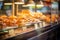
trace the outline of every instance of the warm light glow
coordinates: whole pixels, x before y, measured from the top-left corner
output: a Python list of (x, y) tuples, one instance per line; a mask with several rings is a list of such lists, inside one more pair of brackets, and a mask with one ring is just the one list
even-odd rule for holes
[(12, 3), (4, 3), (4, 5), (12, 5)]
[(0, 1), (4, 1), (5, 0), (0, 0)]
[(24, 2), (15, 2), (15, 4), (24, 4)]
[[(23, 7), (34, 6), (36, 5), (34, 4), (26, 4), (28, 5), (23, 5)], [(39, 7), (43, 7), (45, 5), (38, 5), (38, 4), (35, 6)]]
[(35, 4), (28, 4), (25, 6), (35, 6)]

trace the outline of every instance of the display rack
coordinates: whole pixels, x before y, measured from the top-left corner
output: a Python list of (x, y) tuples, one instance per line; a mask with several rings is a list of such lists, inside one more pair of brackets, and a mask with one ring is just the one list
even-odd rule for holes
[[(18, 25), (17, 26), (15, 25), (15, 26), (7, 26), (6, 28), (3, 28), (0, 31), (1, 34), (3, 33), (4, 35), (1, 36), (2, 37), (2, 39), (10, 39), (10, 38), (13, 38), (14, 39), (14, 37), (16, 37), (16, 36), (20, 36), (20, 38), (25, 38), (24, 35), (26, 36), (25, 34), (27, 34), (27, 33), (29, 34), (30, 33), (34, 34), (35, 33), (35, 34), (38, 34), (38, 32), (35, 31), (39, 31), (39, 36), (42, 35), (46, 33), (46, 31), (48, 32), (48, 30), (50, 31), (50, 29), (55, 28), (54, 26), (59, 25), (58, 18), (60, 18), (58, 17), (57, 19), (56, 17), (53, 17), (53, 18), (56, 18), (56, 20), (54, 19), (54, 22), (52, 22), (52, 15), (54, 16), (52, 12), (52, 7), (50, 11), (49, 10), (47, 11), (48, 12), (48, 11), (51, 12), (50, 15), (48, 15), (49, 13), (46, 13), (44, 14), (44, 13), (42, 13), (43, 14), (41, 17), (39, 17), (35, 19), (39, 19), (39, 22), (35, 22), (33, 21), (33, 22), (26, 22), (24, 25), (21, 26), (21, 25)], [(19, 6), (18, 5), (21, 5), (22, 7), (31, 7), (32, 6), (36, 7), (34, 8), (34, 12), (31, 13), (35, 13), (37, 14), (41, 12), (37, 12), (37, 8), (38, 6), (40, 7), (43, 8), (45, 5), (44, 4), (37, 4), (39, 2), (36, 0), (34, 1), (35, 4), (32, 5), (29, 5), (27, 4), (26, 6), (23, 0), (23, 2), (19, 2), (18, 1), (16, 2), (14, 0), (11, 3), (8, 3), (8, 2), (7, 3), (4, 3), (4, 5), (11, 5), (12, 6), (12, 16), (15, 16), (15, 12), (17, 14), (17, 18), (18, 18), (18, 14), (19, 13), (18, 10), (20, 9), (18, 8)], [(46, 22), (45, 18), (44, 20), (42, 20), (40, 19), (42, 16), (46, 16), (50, 18), (50, 21), (49, 22)], [(36, 38), (32, 36), (30, 37), (29, 35), (28, 38), (31, 38), (31, 39), (28, 40), (32, 40), (32, 38)], [(40, 32), (43, 31), (41, 35)], [(58, 15), (58, 12), (55, 13)], [(45, 3), (46, 1), (44, 1)], [(33, 9), (32, 7), (31, 9)], [(27, 15), (28, 13), (26, 13)], [(30, 21), (30, 19), (28, 19)], [(4, 33), (3, 31), (5, 31)], [(5, 32), (7, 33), (5, 34)], [(45, 33), (43, 33), (43, 32), (45, 32)], [(21, 18), (24, 19), (24, 18)], [(36, 36), (36, 35), (33, 35)], [(43, 1), (41, 0), (43, 2)], [(58, 11), (58, 9), (57, 10)], [(22, 14), (20, 13), (20, 14)], [(55, 16), (57, 16), (55, 15)], [(48, 19), (47, 20), (48, 21)], [(20, 21), (19, 22), (20, 23)], [(37, 1), (37, 2), (36, 1)], [(51, 3), (52, 4), (52, 3)], [(22, 9), (23, 10), (23, 9)], [(30, 9), (29, 9), (30, 10)], [(46, 15), (47, 14), (47, 15)], [(48, 16), (47, 15), (48, 15)], [(9, 17), (9, 16), (8, 16)], [(21, 16), (20, 17), (21, 17)], [(28, 17), (27, 17), (28, 18)], [(42, 19), (43, 19), (43, 18)], [(56, 21), (57, 20), (57, 21)], [(32, 32), (33, 32), (33, 33)], [(4, 38), (5, 37), (5, 38)], [(32, 37), (32, 38), (31, 38)]]

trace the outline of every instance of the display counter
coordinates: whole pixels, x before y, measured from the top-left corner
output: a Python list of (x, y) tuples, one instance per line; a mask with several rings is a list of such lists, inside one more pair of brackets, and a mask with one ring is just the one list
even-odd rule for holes
[[(0, 36), (1, 40), (11, 40), (12, 39), (12, 40), (35, 40), (36, 39), (37, 40), (37, 39), (40, 40), (41, 39), (41, 40), (44, 40), (50, 38), (52, 39), (52, 38), (55, 39), (53, 38), (54, 36), (56, 37), (57, 28), (59, 28), (59, 26), (60, 24), (57, 23), (57, 24), (55, 24), (51, 26), (51, 25), (49, 25), (43, 28), (33, 29), (33, 27), (31, 27), (29, 28), (23, 32), (23, 31), (21, 31), (20, 29), (15, 30), (15, 32), (18, 32), (14, 36), (11, 32), (11, 35), (10, 34), (5, 34)], [(51, 35), (49, 36), (49, 34)], [(44, 37), (45, 39), (43, 39)], [(19, 32), (20, 31), (20, 32)], [(43, 35), (43, 36), (42, 36)], [(45, 35), (45, 36), (44, 35)], [(51, 36), (51, 37), (50, 37)]]

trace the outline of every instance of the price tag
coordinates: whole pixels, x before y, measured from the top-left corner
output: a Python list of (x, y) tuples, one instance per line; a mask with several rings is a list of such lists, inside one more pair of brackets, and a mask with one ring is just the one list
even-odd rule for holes
[(14, 29), (10, 29), (12, 30), (9, 30), (9, 34), (10, 36), (14, 36), (15, 34)]
[(24, 32), (27, 28), (28, 27), (22, 27), (22, 28)]
[(36, 24), (38, 23), (34, 24), (35, 29), (38, 29), (38, 24)]
[(47, 26), (46, 25), (45, 21), (44, 23), (43, 21), (43, 27)]
[(40, 28), (44, 27), (43, 26), (42, 22), (40, 22), (39, 25)]

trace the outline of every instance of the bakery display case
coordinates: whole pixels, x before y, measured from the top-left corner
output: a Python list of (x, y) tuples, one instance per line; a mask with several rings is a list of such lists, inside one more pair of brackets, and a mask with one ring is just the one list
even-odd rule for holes
[[(5, 8), (3, 10), (5, 10), (6, 15), (4, 15), (3, 14), (0, 16), (0, 34), (1, 35), (0, 38), (1, 38), (1, 40), (11, 40), (12, 37), (14, 39), (14, 37), (19, 36), (20, 37), (20, 40), (28, 40), (28, 38), (34, 37), (32, 37), (42, 33), (49, 29), (52, 27), (53, 28), (54, 25), (59, 24), (59, 14), (58, 14), (58, 5), (57, 5), (58, 4), (57, 1), (54, 0), (52, 1), (51, 0), (10, 0), (9, 2), (8, 0), (1, 1), (4, 2), (4, 6), (3, 7)], [(29, 35), (30, 34), (31, 36), (27, 36), (27, 34)], [(27, 38), (24, 37), (26, 36)], [(32, 32), (32, 34), (30, 34)], [(18, 37), (17, 39), (19, 39)], [(20, 35), (20, 36), (19, 35)], [(24, 38), (24, 39), (23, 39)], [(30, 39), (29, 40), (30, 40)], [(32, 40), (32, 39), (31, 40)]]

